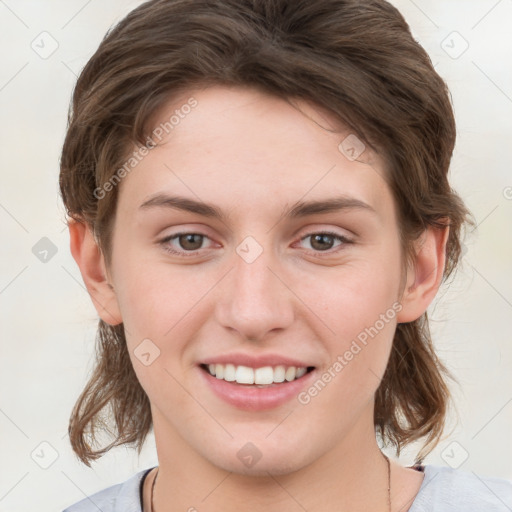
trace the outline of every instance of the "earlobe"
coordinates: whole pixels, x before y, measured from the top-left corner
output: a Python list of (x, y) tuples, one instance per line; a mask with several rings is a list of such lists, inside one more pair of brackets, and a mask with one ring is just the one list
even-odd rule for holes
[(442, 228), (431, 227), (427, 228), (417, 242), (415, 264), (408, 269), (406, 285), (401, 298), (402, 309), (397, 316), (397, 323), (404, 323), (411, 322), (421, 317), (435, 297), (443, 278), (446, 256), (446, 247), (449, 231), (449, 225)]
[(99, 248), (90, 227), (85, 221), (82, 222), (72, 219), (68, 223), (68, 227), (70, 235), (70, 247), (72, 255), (78, 265), (87, 290), (93, 302), (95, 308), (102, 320), (111, 325), (117, 325), (122, 323), (122, 319), (114, 289), (108, 279), (107, 274), (104, 257)]

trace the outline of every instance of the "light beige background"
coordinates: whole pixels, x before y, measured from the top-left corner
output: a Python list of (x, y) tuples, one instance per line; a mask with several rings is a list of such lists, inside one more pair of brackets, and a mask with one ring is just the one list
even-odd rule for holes
[[(158, 464), (151, 436), (140, 458), (127, 448), (113, 450), (90, 469), (79, 463), (71, 450), (66, 434), (69, 415), (91, 369), (97, 316), (69, 251), (69, 238), (64, 222), (64, 210), (58, 195), (58, 159), (65, 131), (68, 104), (76, 76), (98, 45), (106, 30), (140, 2), (113, 0), (0, 0), (0, 42), (3, 63), (0, 68), (1, 158), (0, 217), (1, 235), (0, 300), (1, 358), (0, 381), (0, 511), (57, 511), (99, 490), (131, 477), (136, 471)], [(511, 270), (512, 252), (512, 66), (512, 0), (394, 0), (422, 45), (427, 49), (439, 73), (447, 80), (453, 96), (459, 135), (451, 171), (452, 183), (473, 211), (479, 225), (466, 241), (464, 265), (449, 288), (444, 286), (430, 312), (438, 353), (457, 377), (461, 385), (452, 387), (458, 406), (459, 420), (452, 416), (452, 432), (427, 459), (426, 463), (457, 466), (462, 470), (512, 479), (512, 274)], [(32, 252), (43, 237), (49, 238), (56, 251), (45, 264)], [(413, 448), (402, 455), (402, 464), (412, 463)], [(40, 56), (53, 45), (59, 44), (53, 54)]]

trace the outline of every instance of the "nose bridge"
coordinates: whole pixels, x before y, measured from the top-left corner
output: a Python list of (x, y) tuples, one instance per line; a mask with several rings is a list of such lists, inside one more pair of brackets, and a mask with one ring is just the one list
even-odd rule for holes
[(236, 248), (237, 258), (235, 259), (234, 278), (237, 282), (237, 294), (243, 297), (246, 295), (256, 294), (256, 298), (264, 298), (259, 296), (260, 294), (267, 295), (267, 300), (272, 299), (271, 289), (275, 283), (276, 278), (269, 268), (273, 265), (272, 249), (270, 246), (270, 236), (264, 241), (265, 247), (261, 244), (252, 236), (247, 236)]
[(263, 237), (259, 236), (259, 241), (253, 236), (247, 236), (242, 241), (235, 249), (237, 256), (235, 259), (235, 265), (233, 278), (235, 282), (234, 298), (236, 296), (238, 301), (243, 301), (239, 304), (244, 307), (245, 302), (256, 304), (258, 301), (260, 307), (270, 307), (272, 302), (276, 299), (276, 294), (282, 295), (282, 290), (279, 289), (282, 285), (270, 269), (274, 264), (276, 260), (272, 257), (273, 253), (271, 245), (271, 236)]
[(245, 338), (257, 339), (263, 337), (267, 331), (278, 328), (282, 328), (293, 321), (293, 306), (290, 293), (278, 276), (280, 266), (273, 256), (274, 252), (271, 246), (271, 236), (264, 237), (260, 236), (258, 241), (255, 236), (247, 236), (235, 249), (236, 253), (233, 259), (233, 266), (228, 279), (229, 283), (227, 293), (223, 293), (217, 305), (218, 320), (225, 326), (236, 329)]

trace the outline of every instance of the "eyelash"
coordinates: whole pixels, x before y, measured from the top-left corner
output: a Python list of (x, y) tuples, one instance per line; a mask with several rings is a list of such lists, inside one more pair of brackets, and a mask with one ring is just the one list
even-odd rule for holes
[[(171, 240), (176, 239), (184, 235), (198, 235), (208, 239), (209, 237), (201, 233), (191, 232), (180, 232), (164, 238), (159, 243), (163, 248), (168, 253), (182, 257), (188, 257), (197, 256), (197, 254), (200, 249), (193, 251), (177, 251), (171, 248), (168, 244)], [(299, 239), (301, 241), (315, 235), (325, 235), (330, 236), (342, 242), (341, 246), (336, 250), (332, 249), (327, 251), (313, 251), (315, 256), (321, 255), (321, 258), (323, 254), (331, 255), (343, 249), (343, 246), (354, 243), (353, 241), (344, 236), (334, 232), (327, 231), (311, 232)]]

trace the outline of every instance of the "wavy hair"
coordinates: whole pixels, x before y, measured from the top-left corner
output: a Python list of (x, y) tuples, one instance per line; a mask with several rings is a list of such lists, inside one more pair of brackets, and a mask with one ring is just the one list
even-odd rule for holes
[[(60, 191), (68, 216), (91, 227), (108, 267), (111, 262), (112, 228), (116, 210), (118, 187), (111, 187), (100, 200), (96, 191), (116, 174), (135, 145), (147, 144), (150, 117), (171, 97), (194, 87), (215, 84), (253, 87), (286, 100), (293, 98), (309, 100), (326, 109), (384, 159), (387, 169), (386, 176), (397, 206), (403, 258), (414, 262), (413, 242), (429, 227), (450, 227), (446, 250), (445, 282), (460, 261), (462, 226), (474, 223), (471, 214), (447, 180), (456, 134), (455, 122), (447, 86), (435, 70), (427, 53), (414, 39), (405, 20), (395, 7), (383, 0), (151, 0), (140, 5), (109, 30), (79, 76), (74, 89), (60, 164)], [(387, 369), (376, 393), (374, 419), (376, 434), (398, 451), (409, 442), (424, 438), (418, 462), (441, 440), (450, 396), (445, 379), (451, 376), (434, 351), (426, 313), (416, 321), (397, 325)], [(70, 416), (69, 433), (73, 450), (86, 465), (117, 445), (132, 444), (140, 451), (152, 425), (150, 403), (134, 372), (127, 350), (123, 324), (112, 326), (99, 320), (94, 369)], [(93, 448), (98, 430), (106, 430), (115, 438), (109, 446)]]

